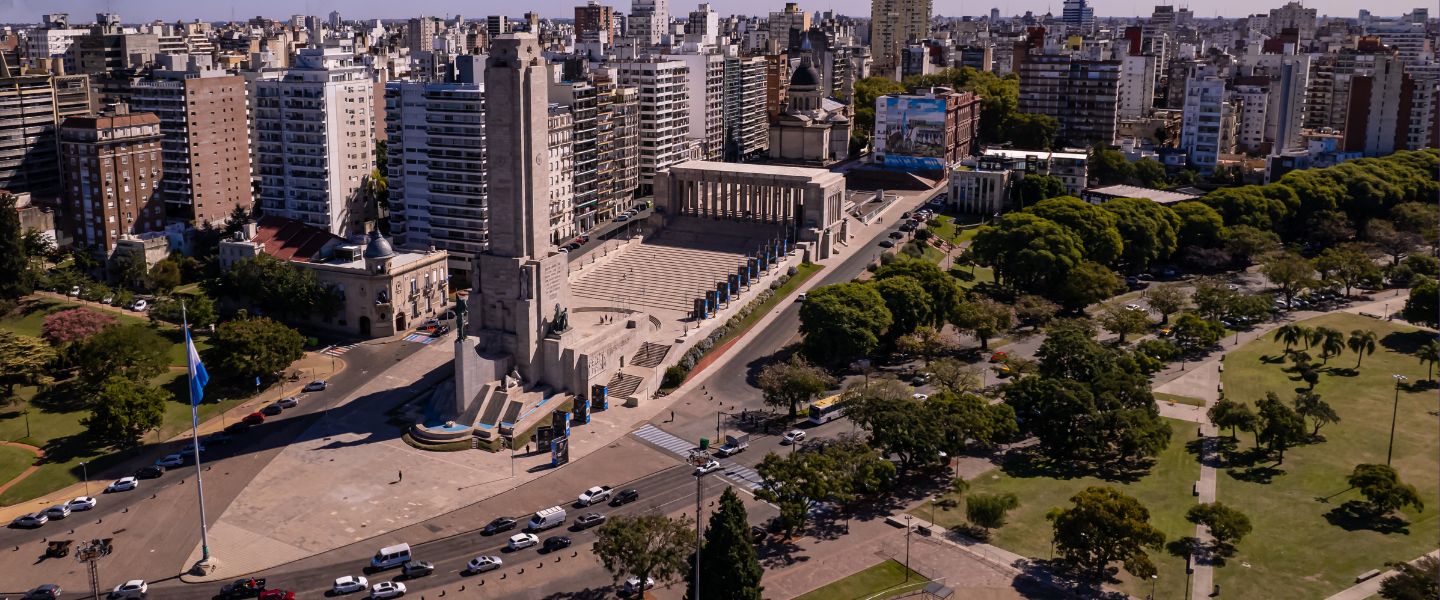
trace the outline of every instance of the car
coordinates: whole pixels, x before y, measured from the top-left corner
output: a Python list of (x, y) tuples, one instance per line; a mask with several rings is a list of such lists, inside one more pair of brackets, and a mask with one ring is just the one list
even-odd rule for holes
[(581, 515), (576, 520), (574, 525), (577, 530), (581, 530), (586, 529), (603, 524), (607, 520), (607, 516), (594, 512)]
[(374, 584), (371, 588), (370, 598), (375, 599), (397, 598), (405, 595), (406, 591), (405, 585), (401, 582), (383, 581)]
[(572, 251), (579, 250), (582, 246), (582, 244), (574, 242), (569, 243), (564, 246), (567, 250)]
[(537, 535), (529, 533), (517, 533), (508, 539), (507, 548), (511, 551), (516, 551), (537, 545), (540, 541)]
[(554, 552), (571, 546), (572, 541), (569, 537), (563, 536), (552, 536), (545, 539), (540, 552), (547, 553)]
[(487, 555), (482, 555), (474, 558), (468, 562), (467, 569), (470, 573), (475, 574), (482, 573), (498, 569), (503, 566), (503, 562), (501, 558), (497, 556)]
[(646, 576), (643, 587), (642, 586), (639, 578), (633, 577), (627, 580), (624, 585), (622, 590), (622, 594), (627, 596), (641, 593), (646, 590), (654, 588), (655, 582), (653, 578)]
[(332, 593), (336, 595), (342, 595), (362, 591), (369, 588), (369, 583), (366, 577), (360, 576), (351, 576), (347, 575), (336, 579), (333, 584), (332, 589)]
[(160, 477), (165, 473), (166, 468), (158, 465), (151, 465), (142, 468), (137, 471), (135, 477), (141, 479), (152, 479)]
[[(207, 443), (213, 445), (225, 445), (231, 441), (232, 437), (229, 433), (225, 431), (213, 433), (205, 437), (204, 443)], [(202, 443), (202, 452), (204, 447)]]
[(94, 497), (86, 496), (81, 496), (73, 499), (65, 504), (72, 511), (85, 511), (93, 509), (98, 503)]
[(795, 429), (786, 432), (782, 437), (781, 444), (786, 445), (798, 443), (804, 440), (807, 434), (801, 430)]
[(257, 425), (265, 422), (265, 415), (261, 412), (253, 412), (242, 419), (242, 423), (249, 425)]
[(693, 474), (697, 476), (704, 475), (720, 469), (722, 465), (719, 461), (711, 459), (703, 465), (696, 468)]
[(895, 243), (890, 240), (886, 239), (879, 242), (879, 246), (883, 248), (893, 248)]
[(616, 222), (624, 222), (629, 220), (630, 216), (626, 214), (622, 214), (617, 216), (613, 219), (615, 223)]
[(567, 247), (560, 247), (556, 249), (556, 252), (562, 254), (568, 254), (571, 250)]
[(108, 305), (113, 305), (114, 301), (114, 296), (108, 295), (100, 299), (100, 303)]
[(911, 384), (917, 386), (926, 384), (932, 379), (932, 374), (928, 373), (922, 372), (917, 374), (911, 379)]
[(579, 495), (575, 504), (582, 507), (589, 506), (602, 502), (608, 501), (612, 491), (611, 486), (593, 486), (587, 489)]
[(261, 409), (260, 413), (265, 416), (275, 416), (281, 414), (284, 408), (277, 403), (272, 403), (267, 405)]
[(928, 395), (921, 393), (912, 393), (912, 398), (919, 401), (923, 401), (928, 400)]
[(24, 528), (38, 528), (47, 523), (49, 519), (44, 513), (35, 513), (22, 515), (14, 519), (11, 524), (13, 527)]
[(899, 227), (899, 232), (909, 232), (915, 230), (916, 226), (909, 222), (907, 222)]
[(72, 510), (65, 504), (59, 504), (44, 509), (41, 513), (48, 518), (54, 520), (63, 519), (71, 515)]
[(221, 587), (220, 596), (226, 598), (243, 598), (258, 597), (266, 588), (266, 579), (250, 577), (246, 578), (238, 579)]
[(989, 361), (995, 363), (1002, 362), (1008, 358), (1008, 354), (1003, 351), (996, 351), (991, 354)]
[(176, 453), (167, 455), (155, 461), (154, 465), (165, 468), (173, 468), (183, 466), (185, 461), (183, 454)]
[(131, 308), (134, 312), (144, 312), (148, 307), (148, 303), (145, 299), (140, 299), (135, 301)]
[(302, 390), (304, 392), (317, 392), (326, 390), (328, 386), (328, 382), (325, 380), (316, 380), (306, 384)]
[(901, 214), (901, 218), (904, 219), (909, 219), (911, 216), (911, 212), (906, 211)]
[[(187, 457), (193, 456), (196, 450), (196, 445), (192, 442), (187, 442), (180, 450), (178, 454)], [(198, 451), (202, 454), (206, 452), (206, 449), (203, 443), (198, 446)]]
[(639, 499), (639, 494), (638, 490), (632, 489), (625, 489), (616, 494), (610, 503), (611, 506), (619, 506), (633, 502)]
[(22, 596), (21, 600), (58, 600), (61, 594), (61, 587), (55, 584), (44, 584), (32, 589)]
[[(252, 425), (253, 424), (243, 421), (230, 424), (226, 426), (223, 432), (232, 436), (243, 434), (249, 430)], [(260, 416), (263, 420), (263, 415)]]
[(118, 599), (145, 598), (148, 592), (148, 584), (143, 580), (136, 580), (128, 581), (115, 587), (110, 594), (109, 597), (113, 599)]
[(412, 560), (406, 562), (402, 567), (402, 576), (411, 579), (431, 575), (434, 571), (434, 566), (430, 561)]
[(808, 298), (808, 293), (803, 292), (798, 294), (795, 301), (801, 303), (805, 302)]
[(903, 239), (905, 236), (903, 232), (899, 231), (893, 231), (888, 234), (889, 238), (898, 240), (899, 239)]
[(298, 397), (291, 396), (278, 400), (275, 404), (285, 409), (295, 408), (298, 407), (299, 403)]
[(69, 292), (69, 296), (74, 297), (78, 297), (81, 292), (81, 286), (73, 286)]
[(135, 476), (120, 478), (105, 488), (105, 492), (108, 493), (135, 490), (138, 486), (138, 480)]
[(1130, 311), (1143, 311), (1144, 308), (1137, 304), (1130, 303), (1132, 304), (1126, 304), (1124, 308)]
[(514, 529), (518, 522), (518, 518), (503, 516), (494, 519), (483, 528), (482, 534), (487, 536)]
[(268, 589), (261, 592), (259, 596), (259, 600), (295, 600), (296, 594), (292, 591), (280, 589)]

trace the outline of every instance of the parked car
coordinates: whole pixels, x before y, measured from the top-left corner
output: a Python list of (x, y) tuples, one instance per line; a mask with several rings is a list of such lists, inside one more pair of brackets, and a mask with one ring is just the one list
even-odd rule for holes
[(109, 596), (112, 599), (122, 599), (145, 598), (148, 592), (148, 584), (143, 580), (130, 580), (114, 588)]
[(164, 467), (157, 465), (151, 465), (139, 469), (136, 473), (136, 477), (140, 479), (154, 479), (162, 476), (166, 470)]
[(71, 511), (85, 511), (93, 509), (97, 505), (97, 501), (94, 497), (84, 496), (80, 496), (68, 502), (66, 505)]
[(1132, 304), (1126, 304), (1124, 308), (1130, 311), (1143, 311), (1144, 308), (1137, 304), (1130, 303)]
[(261, 592), (259, 596), (259, 600), (295, 600), (296, 594), (292, 591), (280, 589), (268, 589)]
[(578, 530), (586, 529), (603, 524), (607, 520), (607, 516), (597, 513), (586, 513), (576, 518), (575, 527)]
[(540, 541), (537, 535), (527, 533), (517, 533), (508, 539), (507, 548), (511, 551), (516, 551), (537, 545)]
[(58, 600), (61, 594), (61, 587), (55, 584), (43, 584), (29, 591), (23, 596), (21, 600)]
[(616, 494), (610, 503), (611, 506), (619, 506), (633, 502), (639, 499), (639, 494), (638, 490), (632, 489), (625, 489)]
[(912, 393), (912, 398), (918, 401), (924, 401), (928, 400), (928, 395), (921, 393)]
[(360, 576), (351, 576), (347, 575), (336, 579), (333, 584), (332, 589), (332, 593), (336, 595), (348, 594), (365, 590), (369, 588), (369, 583), (366, 577)]
[(280, 415), (283, 411), (283, 407), (276, 402), (267, 405), (261, 409), (260, 413), (265, 416), (273, 416)]
[(232, 437), (229, 433), (225, 431), (217, 432), (207, 435), (204, 442), (213, 445), (223, 445), (231, 441)]
[(402, 567), (402, 576), (408, 579), (418, 578), (432, 574), (434, 570), (434, 566), (430, 561), (412, 560), (406, 562)]
[(646, 577), (642, 588), (639, 578), (633, 577), (626, 581), (622, 590), (622, 594), (627, 596), (639, 594), (646, 590), (654, 588), (656, 582), (650, 577)]
[(883, 248), (889, 249), (894, 247), (894, 242), (888, 239), (880, 241), (878, 245)]
[(275, 404), (284, 409), (296, 408), (299, 404), (298, 398), (293, 396), (280, 399)]
[(315, 392), (324, 391), (328, 386), (328, 382), (325, 380), (315, 380), (305, 385), (302, 392)]
[(797, 443), (803, 441), (807, 434), (801, 430), (795, 429), (786, 432), (782, 437), (780, 443), (783, 445), (788, 445)]
[(69, 292), (69, 296), (74, 297), (78, 297), (81, 292), (81, 286), (73, 286)]
[[(178, 453), (183, 456), (188, 457), (193, 455), (196, 449), (194, 442), (187, 442), (180, 450)], [(203, 443), (198, 446), (198, 451), (202, 454), (206, 452), (206, 449)]]
[(622, 214), (617, 216), (613, 219), (615, 223), (616, 222), (624, 222), (629, 220), (630, 216), (627, 214)]
[(697, 467), (694, 472), (694, 475), (704, 475), (720, 469), (722, 465), (719, 461), (712, 459), (702, 466)]
[(899, 231), (893, 231), (888, 234), (889, 238), (898, 240), (899, 239), (903, 239), (905, 236), (903, 232)]
[(242, 419), (242, 423), (249, 425), (255, 425), (262, 424), (265, 420), (265, 415), (261, 412), (254, 412)]
[(220, 592), (220, 596), (227, 599), (234, 598), (245, 598), (258, 597), (266, 588), (266, 579), (250, 577), (236, 580), (223, 586)]
[(572, 541), (569, 537), (563, 536), (553, 536), (545, 539), (541, 550), (544, 554), (560, 550), (571, 546)]
[(232, 436), (243, 434), (247, 432), (251, 428), (252, 424), (242, 420), (238, 422), (227, 425), (223, 431), (223, 432)]
[(125, 477), (115, 481), (104, 490), (108, 493), (135, 490), (138, 486), (138, 481), (136, 477)]
[(71, 515), (71, 509), (65, 504), (60, 504), (46, 508), (40, 513), (52, 520), (63, 519)]
[(518, 522), (518, 518), (503, 516), (494, 519), (483, 528), (482, 534), (487, 536), (514, 529)]
[(145, 299), (140, 299), (135, 301), (131, 308), (134, 312), (144, 312), (148, 307), (148, 303)]
[(45, 514), (37, 512), (38, 513), (27, 514), (17, 517), (12, 521), (11, 525), (20, 528), (38, 528), (47, 523), (49, 519)]
[(502, 560), (499, 556), (483, 555), (473, 558), (467, 565), (467, 570), (473, 574), (483, 573), (500, 568), (503, 564)]
[(183, 466), (185, 461), (184, 459), (184, 455), (177, 453), (167, 455), (155, 461), (154, 465), (164, 468), (173, 468)]
[(390, 581), (383, 581), (374, 584), (371, 589), (370, 598), (375, 599), (382, 599), (395, 598), (404, 596), (406, 592), (406, 588), (403, 583)]

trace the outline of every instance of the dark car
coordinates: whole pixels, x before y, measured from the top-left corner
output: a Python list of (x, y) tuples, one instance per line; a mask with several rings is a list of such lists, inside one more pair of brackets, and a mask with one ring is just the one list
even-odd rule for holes
[(260, 412), (254, 412), (243, 418), (242, 422), (251, 425), (255, 425), (262, 424), (265, 420), (265, 415)]
[(238, 579), (233, 582), (223, 586), (220, 593), (221, 597), (226, 598), (247, 598), (259, 596), (266, 588), (266, 578), (250, 578)]
[(203, 444), (217, 445), (224, 445), (231, 441), (232, 438), (229, 432), (222, 431), (213, 433), (205, 437)]
[(405, 563), (402, 567), (402, 575), (406, 578), (415, 578), (429, 575), (433, 572), (435, 568), (433, 564), (427, 561), (412, 560)]
[(251, 424), (247, 422), (241, 421), (229, 425), (225, 427), (224, 432), (232, 435), (240, 435), (250, 430)]
[(879, 242), (879, 246), (883, 248), (893, 248), (895, 243), (888, 239)]
[(518, 522), (517, 518), (511, 517), (498, 517), (486, 525), (482, 531), (482, 535), (491, 535), (502, 532), (511, 530), (515, 528)]
[(135, 475), (138, 479), (151, 479), (160, 477), (165, 473), (165, 468), (157, 465), (151, 465), (142, 468), (137, 471)]
[(894, 231), (889, 233), (888, 237), (892, 239), (901, 239), (905, 237), (903, 232), (899, 231)]
[(283, 408), (278, 404), (273, 403), (266, 406), (260, 411), (263, 416), (273, 416), (281, 414), (283, 412)]
[(545, 539), (541, 551), (547, 553), (556, 551), (570, 547), (572, 542), (570, 538), (565, 536), (553, 536)]
[(55, 584), (44, 584), (31, 590), (24, 595), (21, 600), (55, 600), (59, 598), (61, 593), (61, 588)]
[(603, 524), (607, 519), (607, 517), (598, 513), (587, 513), (578, 517), (574, 523), (575, 529), (580, 530), (586, 529)]
[(639, 499), (639, 494), (638, 490), (632, 489), (625, 489), (616, 494), (610, 503), (613, 506), (619, 506), (633, 502)]

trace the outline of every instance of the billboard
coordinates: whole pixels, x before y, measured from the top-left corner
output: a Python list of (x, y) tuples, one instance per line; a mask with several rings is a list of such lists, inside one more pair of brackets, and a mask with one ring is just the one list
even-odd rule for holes
[(909, 171), (922, 170), (942, 170), (946, 169), (946, 100), (942, 98), (932, 98), (901, 96), (885, 96), (877, 99), (876, 118), (875, 153), (886, 168)]

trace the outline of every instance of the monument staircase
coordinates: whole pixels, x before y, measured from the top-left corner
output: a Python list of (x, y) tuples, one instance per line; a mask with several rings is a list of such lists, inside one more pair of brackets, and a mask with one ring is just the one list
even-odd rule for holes
[(636, 391), (643, 381), (642, 377), (636, 375), (625, 373), (622, 371), (615, 374), (607, 385), (608, 394), (612, 401), (627, 401)]
[(643, 343), (631, 360), (631, 364), (638, 367), (654, 368), (661, 365), (671, 348), (669, 344), (660, 344), (648, 341)]

